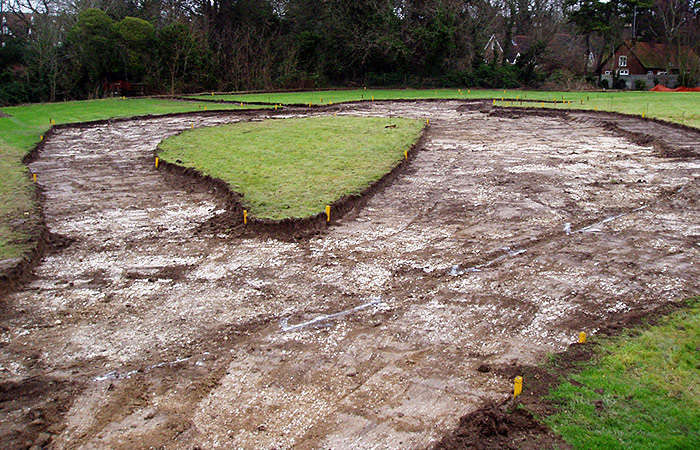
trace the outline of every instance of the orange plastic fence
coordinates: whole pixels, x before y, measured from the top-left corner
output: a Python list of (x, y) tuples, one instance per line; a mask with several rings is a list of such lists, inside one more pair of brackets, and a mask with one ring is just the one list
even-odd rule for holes
[(680, 87), (673, 89), (672, 89), (660, 84), (659, 84), (652, 88), (651, 91), (660, 92), (700, 92), (700, 87), (691, 88), (685, 87)]

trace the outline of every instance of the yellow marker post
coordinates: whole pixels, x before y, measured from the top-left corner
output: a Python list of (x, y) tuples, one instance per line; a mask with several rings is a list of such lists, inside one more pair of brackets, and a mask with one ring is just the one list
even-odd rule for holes
[(328, 104), (331, 105), (333, 104), (332, 101), (329, 100)]
[(364, 90), (366, 90), (367, 89), (365, 85)]
[(505, 95), (507, 92), (506, 90), (503, 91)]
[(430, 124), (429, 123), (429, 119), (426, 119), (426, 125)]
[(123, 96), (122, 99), (125, 100), (125, 96)]
[(597, 105), (595, 105), (595, 110), (597, 113), (598, 110)]
[(214, 96), (214, 92), (211, 92), (211, 96)]
[(330, 222), (330, 214), (331, 210), (330, 205), (326, 205), (325, 210), (325, 211), (327, 218), (327, 222)]
[(374, 101), (374, 96), (373, 97), (372, 95), (371, 100)]
[(504, 97), (502, 95), (501, 101), (503, 102), (504, 101)]
[(407, 151), (404, 151), (405, 160), (409, 159), (408, 158)]
[(323, 99), (322, 98), (318, 99), (320, 100), (319, 103), (323, 103)]
[(586, 342), (586, 333), (584, 332), (580, 332), (579, 335), (578, 341), (581, 345), (582, 344)]
[(493, 100), (493, 104), (495, 107), (496, 103), (496, 99)]
[(33, 178), (33, 180), (36, 184), (37, 180), (37, 177), (36, 173), (34, 173), (32, 174)]
[(471, 92), (469, 88), (468, 91), (469, 94)]
[(642, 118), (645, 118), (645, 111), (643, 111), (642, 114)]
[(52, 123), (51, 121), (52, 125), (55, 125), (55, 120), (52, 119)]
[(191, 129), (194, 129), (194, 123), (191, 123)]
[(523, 380), (522, 376), (516, 376), (514, 380), (514, 398), (515, 398), (522, 393), (522, 390)]
[(243, 102), (240, 102), (240, 106), (243, 107)]
[(277, 107), (278, 108), (276, 104), (275, 104), (274, 108), (276, 112), (277, 111)]
[(244, 224), (247, 224), (247, 210), (244, 209), (243, 212), (243, 216)]
[(542, 101), (541, 106), (541, 108), (544, 108), (544, 104)]
[(334, 111), (334, 116), (336, 116), (337, 115)]
[(207, 110), (207, 106), (205, 104), (204, 106), (204, 110), (206, 111)]
[(519, 101), (519, 96), (520, 95), (516, 96), (516, 101)]
[(159, 157), (155, 157), (155, 168), (158, 169), (159, 165)]
[(44, 140), (44, 136), (42, 135), (40, 135), (40, 141), (43, 141)]

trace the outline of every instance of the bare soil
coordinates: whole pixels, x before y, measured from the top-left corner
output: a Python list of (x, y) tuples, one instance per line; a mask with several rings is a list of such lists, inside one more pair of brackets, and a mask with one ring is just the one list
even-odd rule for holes
[[(4, 448), (287, 448), (420, 448), (434, 444), (459, 425), (460, 418), (511, 396), (513, 374), (503, 368), (536, 364), (548, 352), (563, 352), (583, 330), (590, 334), (700, 291), (700, 164), (697, 153), (700, 137), (696, 131), (615, 115), (578, 113), (543, 115), (522, 111), (494, 112), (486, 105), (445, 102), (370, 102), (307, 111), (199, 114), (109, 122), (55, 130), (31, 166), (44, 190), (44, 217), (55, 246), (34, 269), (32, 280), (0, 298), (0, 442)], [(188, 128), (245, 120), (331, 113), (414, 117), (431, 120), (423, 145), (403, 174), (328, 227), (313, 235), (295, 238), (202, 226), (225, 213), (226, 196), (200, 180), (153, 169), (153, 153), (160, 140)]]

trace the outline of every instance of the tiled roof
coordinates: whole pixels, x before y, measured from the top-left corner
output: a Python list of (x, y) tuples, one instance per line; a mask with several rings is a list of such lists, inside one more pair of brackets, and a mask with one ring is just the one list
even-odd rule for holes
[[(668, 61), (670, 69), (679, 68), (684, 65), (679, 59), (679, 53), (676, 48), (663, 44), (658, 43), (636, 42), (627, 41), (625, 44), (637, 57), (643, 65), (645, 69), (665, 69)], [(681, 49), (684, 60), (698, 59), (698, 55), (685, 45)]]

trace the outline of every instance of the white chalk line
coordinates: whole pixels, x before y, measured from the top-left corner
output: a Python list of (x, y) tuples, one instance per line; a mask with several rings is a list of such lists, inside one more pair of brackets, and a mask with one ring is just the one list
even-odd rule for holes
[(158, 368), (165, 366), (172, 366), (180, 363), (185, 362), (191, 359), (191, 357), (185, 357), (187, 358), (182, 358), (171, 361), (166, 361), (155, 364), (147, 367), (143, 369), (137, 369), (125, 372), (120, 372), (116, 370), (107, 373), (101, 376), (94, 377), (93, 380), (96, 381), (103, 381), (113, 379), (126, 379), (137, 373), (146, 373), (153, 369)]
[(481, 264), (474, 266), (468, 268), (460, 272), (458, 264), (451, 267), (450, 275), (454, 276), (458, 276), (470, 272), (479, 272), (488, 267), (506, 258), (519, 255), (524, 253), (528, 250), (523, 249), (513, 250), (509, 247), (504, 247), (500, 250), (507, 252), (506, 253), (491, 260)]
[[(449, 275), (453, 276), (458, 276), (472, 272), (479, 272), (488, 267), (506, 258), (520, 255), (526, 253), (527, 249), (513, 250), (509, 247), (504, 247), (500, 250), (507, 252), (506, 253), (485, 263), (470, 267), (464, 270), (459, 271), (459, 265), (452, 265)], [(617, 219), (646, 209), (649, 205), (647, 204), (630, 211), (607, 217), (604, 219), (591, 225), (586, 226), (575, 231), (572, 232), (571, 223), (567, 222), (564, 225), (563, 230), (567, 236), (577, 233), (594, 232), (600, 232), (602, 226)]]
[(285, 318), (280, 321), (280, 326), (283, 332), (295, 331), (306, 327), (312, 325), (343, 317), (353, 313), (367, 308), (371, 306), (379, 305), (382, 300), (378, 297), (373, 297), (370, 301), (355, 307), (332, 314), (318, 316), (311, 320), (294, 325), (288, 325), (288, 318)]
[[(640, 207), (627, 212), (608, 217), (598, 222), (575, 231), (574, 233), (594, 232), (598, 232), (603, 231), (599, 228), (605, 224), (613, 221), (617, 219), (646, 209), (650, 205), (644, 205)], [(566, 223), (565, 228), (566, 230)]]

